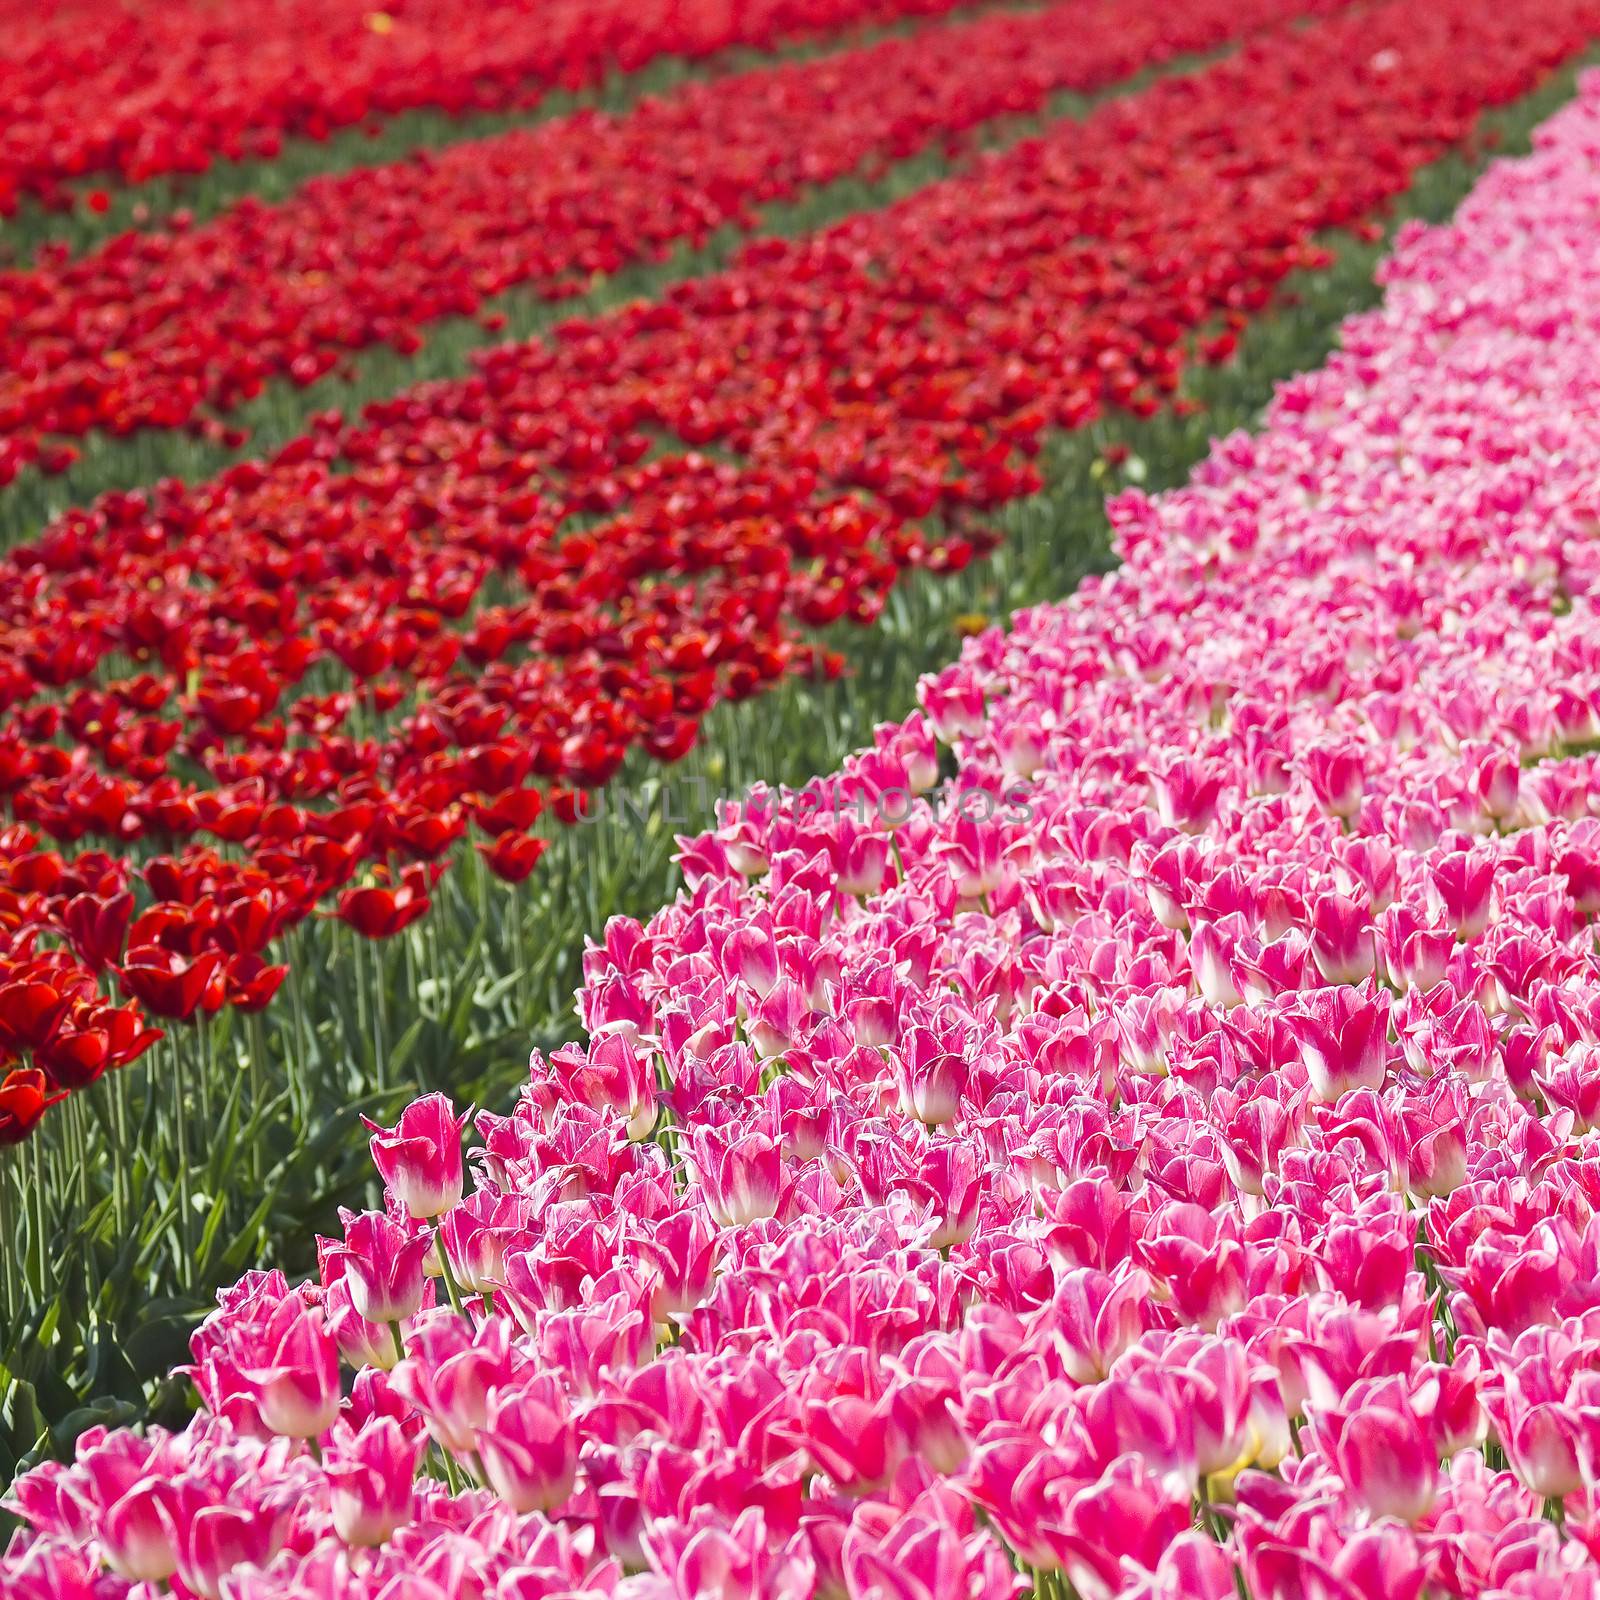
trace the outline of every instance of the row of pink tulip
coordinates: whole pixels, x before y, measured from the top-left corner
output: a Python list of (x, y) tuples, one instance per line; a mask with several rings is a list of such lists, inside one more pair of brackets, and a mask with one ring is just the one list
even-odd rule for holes
[(193, 1344), (203, 1416), (181, 1435), (91, 1432), (71, 1465), (37, 1468), (11, 1495), (25, 1523), (3, 1566), (8, 1596), (270, 1597), (965, 1600), (1035, 1590), (1105, 1600), (1600, 1596), (1600, 952), (1600, 76), (1521, 162), (1497, 165), (1454, 225), (1404, 236), (1383, 310), (1347, 326), (1343, 353), (1281, 392), (1263, 435), (1223, 440), (1185, 492), (1115, 502), (1122, 571), (978, 641), (924, 688), (922, 710), (803, 794), (752, 800), (683, 850), (687, 892), (646, 926), (616, 921), (588, 953), (579, 1010), (589, 1041), (539, 1057), (512, 1113), (467, 1118), (433, 1095), (372, 1136), (386, 1210), (347, 1218), (308, 1286), (254, 1273), (226, 1295)]

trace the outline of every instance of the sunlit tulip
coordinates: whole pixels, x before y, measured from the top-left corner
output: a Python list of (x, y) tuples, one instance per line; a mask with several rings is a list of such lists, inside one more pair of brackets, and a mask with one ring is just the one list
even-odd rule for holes
[(413, 1101), (403, 1110), (395, 1127), (389, 1130), (362, 1117), (373, 1136), (369, 1144), (378, 1170), (389, 1190), (413, 1217), (430, 1219), (449, 1209), (461, 1198), (463, 1183), (461, 1133), (470, 1117), (470, 1111), (457, 1116), (449, 1097), (435, 1093)]

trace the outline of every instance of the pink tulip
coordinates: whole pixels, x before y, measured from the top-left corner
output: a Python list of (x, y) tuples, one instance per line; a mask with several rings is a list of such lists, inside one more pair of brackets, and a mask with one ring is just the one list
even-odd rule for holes
[(1218, 922), (1198, 922), (1194, 924), (1189, 950), (1189, 957), (1198, 993), (1209, 1003), (1226, 1007), (1237, 1006), (1244, 1001), (1234, 977), (1233, 959), (1237, 934), (1241, 931), (1240, 919), (1234, 919), (1233, 928)]
[(1327, 1439), (1329, 1452), (1347, 1489), (1374, 1517), (1392, 1517), (1404, 1523), (1416, 1523), (1432, 1506), (1437, 1489), (1439, 1447), (1433, 1431), (1401, 1395), (1374, 1395), (1370, 1400), (1347, 1397), (1348, 1411), (1320, 1413), (1316, 1426), (1317, 1440)]
[(1179, 758), (1150, 773), (1150, 786), (1158, 814), (1165, 825), (1177, 827), (1190, 834), (1204, 832), (1215, 820), (1223, 786), (1221, 771), (1199, 759)]
[(516, 1387), (497, 1390), (491, 1397), (486, 1423), (474, 1432), (475, 1443), (493, 1491), (517, 1512), (555, 1511), (571, 1497), (576, 1481), (578, 1443), (575, 1427), (555, 1378), (542, 1375), (525, 1380)]
[(993, 1537), (976, 1529), (970, 1506), (954, 1493), (929, 1491), (904, 1514), (869, 1503), (856, 1513), (842, 1543), (841, 1562), (849, 1600), (1003, 1600), (1020, 1592), (1023, 1581), (1009, 1566)]
[(1319, 802), (1331, 815), (1347, 820), (1354, 818), (1359, 810), (1363, 790), (1364, 774), (1363, 754), (1357, 746), (1346, 744), (1315, 747), (1305, 752), (1303, 759), (1305, 773)]
[(1576, 1135), (1600, 1129), (1600, 1045), (1576, 1044), (1562, 1055), (1550, 1061), (1543, 1071), (1535, 1075), (1535, 1082), (1549, 1104), (1571, 1112)]
[(656, 1271), (657, 1285), (652, 1303), (656, 1320), (663, 1321), (687, 1315), (706, 1299), (714, 1283), (721, 1250), (721, 1236), (715, 1224), (700, 1209), (686, 1209), (664, 1218), (653, 1225), (641, 1247), (642, 1262)]
[(1068, 1553), (1063, 1570), (1084, 1600), (1108, 1600), (1119, 1592), (1124, 1572), (1154, 1569), (1169, 1546), (1189, 1527), (1192, 1515), (1188, 1495), (1151, 1473), (1135, 1456), (1118, 1459), (1094, 1482), (1072, 1488), (1061, 1495), (1063, 1538)]
[(1444, 916), (1460, 938), (1471, 939), (1482, 933), (1488, 921), (1495, 874), (1494, 858), (1480, 852), (1457, 852), (1443, 857), (1433, 865), (1429, 880), (1430, 894)]
[(801, 1035), (810, 1021), (814, 1010), (808, 994), (793, 979), (780, 977), (769, 993), (753, 1004), (747, 1024), (748, 1038), (762, 1059), (772, 1059), (784, 1055)]
[(329, 1428), (338, 1415), (340, 1395), (336, 1346), (319, 1312), (308, 1307), (298, 1296), (287, 1295), (258, 1328), (248, 1330), (249, 1344), (240, 1351), (240, 1376), (253, 1392), (264, 1424), (270, 1431), (294, 1439), (314, 1439)]
[(1497, 822), (1508, 820), (1517, 809), (1520, 783), (1519, 763), (1513, 755), (1492, 746), (1468, 745), (1463, 748), (1463, 755), (1469, 765), (1468, 781), (1471, 791), (1481, 804), (1486, 815)]
[(492, 1319), (474, 1333), (453, 1311), (442, 1310), (419, 1317), (409, 1332), (406, 1358), (394, 1369), (393, 1389), (424, 1419), (432, 1436), (448, 1451), (465, 1456), (474, 1446), (476, 1431), (488, 1425), (490, 1399), (495, 1390), (517, 1386), (533, 1371), (531, 1359), (513, 1344), (509, 1323), (503, 1318)]
[(626, 1136), (633, 1141), (648, 1138), (657, 1118), (657, 1089), (653, 1057), (621, 1032), (601, 1033), (584, 1052), (574, 1047), (552, 1053), (549, 1064), (565, 1098), (624, 1119)]
[(873, 895), (882, 889), (891, 857), (886, 835), (862, 830), (856, 832), (840, 845), (837, 884), (840, 894), (861, 897)]
[(940, 678), (926, 682), (919, 688), (919, 698), (928, 721), (942, 743), (953, 744), (959, 738), (982, 731), (984, 724), (984, 699), (981, 687), (973, 678), (961, 676), (958, 669), (952, 669)]
[(743, 1134), (734, 1129), (696, 1128), (689, 1133), (687, 1154), (710, 1215), (723, 1227), (739, 1227), (777, 1212), (784, 1183), (779, 1143), (761, 1134)]
[(729, 931), (721, 951), (721, 964), (725, 978), (746, 985), (758, 1000), (770, 995), (781, 974), (782, 966), (775, 935), (769, 922), (742, 923)]
[(533, 1208), (525, 1196), (480, 1188), (439, 1218), (438, 1242), (459, 1285), (478, 1294), (491, 1293), (501, 1281), (507, 1250), (532, 1241), (535, 1219)]
[(357, 1310), (353, 1297), (350, 1276), (341, 1276), (328, 1285), (323, 1295), (323, 1308), (328, 1328), (334, 1337), (340, 1357), (347, 1365), (357, 1369), (367, 1367), (388, 1370), (400, 1356), (390, 1326), (370, 1321)]
[(943, 1048), (941, 1043), (928, 1029), (912, 1029), (892, 1057), (901, 1107), (906, 1114), (931, 1127), (955, 1120), (969, 1076), (967, 1066), (958, 1053)]
[(1379, 955), (1385, 970), (1394, 982), (1426, 990), (1443, 981), (1456, 944), (1450, 930), (1431, 927), (1423, 916), (1412, 907), (1392, 907), (1379, 928)]
[(1379, 1088), (1384, 1081), (1388, 1057), (1389, 1010), (1382, 999), (1347, 985), (1310, 992), (1305, 998), (1303, 1011), (1286, 1019), (1296, 1041), (1314, 1094), (1322, 1101), (1332, 1102), (1356, 1088)]
[(1312, 911), (1311, 956), (1326, 982), (1332, 984), (1358, 984), (1373, 973), (1376, 956), (1374, 935), (1367, 910), (1363, 905), (1343, 895), (1330, 893), (1320, 896), (1314, 903)]
[(457, 1118), (448, 1097), (434, 1092), (411, 1102), (402, 1112), (395, 1128), (387, 1129), (362, 1117), (373, 1136), (369, 1145), (383, 1183), (408, 1214), (422, 1220), (436, 1217), (458, 1203), (463, 1189), (461, 1134), (471, 1115), (470, 1111)]
[(1150, 1294), (1149, 1281), (1137, 1271), (1117, 1281), (1094, 1269), (1078, 1268), (1066, 1274), (1048, 1311), (1053, 1348), (1067, 1373), (1077, 1382), (1092, 1383), (1104, 1378), (1116, 1360), (1142, 1332)]
[(324, 1254), (327, 1270), (340, 1272), (356, 1313), (370, 1323), (389, 1324), (403, 1321), (420, 1309), (424, 1291), (423, 1263), (432, 1241), (426, 1232), (413, 1232), (380, 1213), (340, 1213), (344, 1228), (343, 1243), (330, 1243)]
[(345, 1425), (333, 1430), (323, 1463), (331, 1486), (331, 1511), (336, 1532), (349, 1545), (365, 1548), (385, 1544), (394, 1532), (413, 1520), (415, 1496), (414, 1481), (419, 1453), (416, 1443), (408, 1439), (399, 1424), (390, 1418), (379, 1418), (355, 1433)]
[(75, 1464), (84, 1497), (96, 1510), (95, 1528), (108, 1563), (117, 1574), (133, 1582), (157, 1583), (171, 1576), (178, 1568), (171, 1513), (174, 1491), (171, 1483), (152, 1473), (148, 1453), (126, 1435), (80, 1451)]

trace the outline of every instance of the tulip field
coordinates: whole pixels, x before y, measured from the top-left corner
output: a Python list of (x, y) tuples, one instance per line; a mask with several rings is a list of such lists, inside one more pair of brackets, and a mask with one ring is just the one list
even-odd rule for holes
[(0, 1600), (1600, 1600), (1600, 0), (236, 0), (0, 0), (0, 1477)]

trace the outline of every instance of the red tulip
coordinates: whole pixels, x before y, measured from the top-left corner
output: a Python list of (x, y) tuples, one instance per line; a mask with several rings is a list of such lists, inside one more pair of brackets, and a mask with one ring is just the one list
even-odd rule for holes
[(120, 959), (134, 907), (134, 896), (126, 890), (109, 897), (81, 894), (68, 901), (63, 914), (63, 921), (75, 952), (97, 973)]
[(42, 1071), (32, 1067), (11, 1069), (0, 1081), (0, 1145), (18, 1144), (32, 1132), (48, 1108), (66, 1097), (66, 1089), (52, 1089)]
[(548, 847), (548, 840), (525, 834), (504, 833), (489, 843), (479, 843), (477, 847), (491, 871), (503, 881), (514, 884), (523, 882), (530, 876)]
[(407, 884), (397, 889), (373, 886), (344, 891), (338, 902), (338, 916), (363, 937), (374, 939), (390, 938), (402, 931), (426, 912), (430, 903), (428, 897)]
[(290, 971), (287, 965), (268, 966), (256, 955), (236, 955), (227, 959), (223, 968), (226, 986), (226, 1003), (246, 1013), (261, 1012), (270, 1004)]
[(124, 989), (157, 1015), (180, 1021), (188, 1021), (198, 1009), (215, 1010), (222, 1002), (221, 956), (209, 951), (189, 959), (156, 944), (130, 949), (118, 975)]
[(52, 983), (38, 979), (11, 982), (0, 985), (0, 1050), (14, 1055), (37, 1049), (52, 1040), (70, 1004), (70, 996), (63, 993)]
[(538, 819), (543, 809), (543, 795), (538, 789), (508, 789), (490, 801), (481, 803), (474, 808), (473, 819), (485, 833), (495, 837), (508, 833), (525, 831)]

